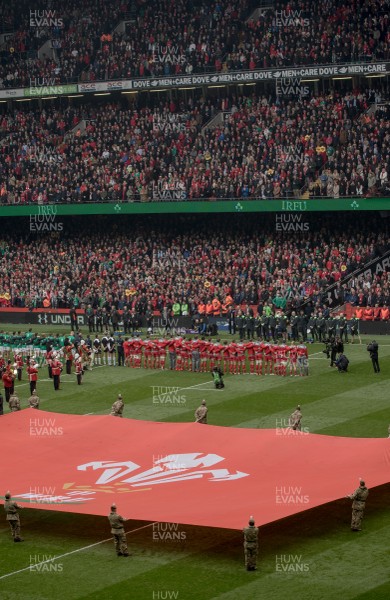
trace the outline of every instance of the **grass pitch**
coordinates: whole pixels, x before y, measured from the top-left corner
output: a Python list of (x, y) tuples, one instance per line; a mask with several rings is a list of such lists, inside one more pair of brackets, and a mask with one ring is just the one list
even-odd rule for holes
[[(13, 545), (7, 523), (0, 524), (0, 600), (95, 600), (125, 599), (232, 600), (282, 599), (291, 596), (304, 600), (327, 600), (338, 597), (347, 600), (385, 599), (390, 597), (390, 484), (370, 490), (361, 533), (350, 532), (351, 502), (340, 500), (261, 527), (258, 568), (257, 572), (245, 572), (243, 564), (242, 533), (235, 531), (179, 525), (180, 539), (155, 539), (153, 523), (128, 521), (127, 526), (130, 558), (118, 558), (114, 551), (107, 518), (28, 509), (22, 511), (22, 533), (26, 542)], [(370, 340), (363, 338), (362, 345), (347, 345), (345, 351), (350, 361), (349, 374), (341, 374), (330, 368), (320, 344), (310, 345), (310, 374), (308, 378), (267, 376), (226, 376), (224, 391), (213, 390), (210, 375), (113, 367), (99, 367), (85, 375), (83, 385), (77, 387), (75, 376), (62, 375), (62, 390), (54, 395), (52, 382), (47, 380), (47, 368), (41, 368), (38, 388), (42, 409), (55, 412), (83, 414), (108, 414), (118, 392), (122, 393), (126, 404), (123, 416), (138, 419), (181, 422), (193, 420), (194, 410), (205, 397), (209, 408), (209, 423), (229, 427), (274, 428), (287, 418), (298, 403), (302, 405), (303, 426), (313, 433), (357, 437), (386, 437), (390, 418), (390, 337), (379, 337), (381, 374), (374, 374), (365, 344)], [(153, 388), (158, 387), (180, 387), (181, 402), (158, 402)], [(26, 379), (16, 386), (24, 407), (30, 393)], [(12, 460), (12, 448), (3, 448), (2, 460)], [(284, 571), (276, 566), (281, 563), (295, 566)], [(304, 468), (304, 456), (298, 468)], [(1, 481), (5, 492), (8, 483)], [(244, 526), (249, 515), (243, 515)]]

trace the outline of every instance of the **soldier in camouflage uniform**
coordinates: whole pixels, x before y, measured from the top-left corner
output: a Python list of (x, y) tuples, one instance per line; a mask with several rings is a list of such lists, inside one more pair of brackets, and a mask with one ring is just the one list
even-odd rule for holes
[(207, 400), (203, 399), (201, 405), (196, 409), (195, 414), (195, 422), (205, 424), (207, 424), (207, 414), (208, 410), (206, 405), (206, 401)]
[(249, 520), (248, 526), (243, 529), (244, 539), (244, 544), (245, 564), (247, 571), (252, 571), (256, 570), (256, 563), (258, 552), (258, 527), (255, 527), (255, 522), (253, 517), (251, 516)]
[(10, 397), (9, 402), (9, 407), (11, 412), (16, 412), (21, 410), (20, 401), (17, 395), (16, 394), (12, 394)]
[(123, 416), (124, 403), (121, 394), (118, 394), (118, 396), (117, 400), (113, 403), (110, 414), (113, 416), (120, 417), (122, 418)]
[(302, 416), (301, 409), (300, 405), (298, 405), (295, 411), (290, 415), (289, 420), (289, 425), (291, 429), (301, 431), (301, 422)]
[(360, 484), (358, 488), (351, 494), (346, 497), (353, 500), (352, 506), (352, 510), (351, 531), (361, 531), (361, 525), (364, 513), (365, 503), (369, 493), (364, 481), (360, 479)]
[(11, 495), (9, 491), (5, 495), (4, 509), (6, 513), (6, 519), (9, 523), (14, 542), (22, 542), (23, 540), (20, 536), (21, 531), (20, 528), (20, 519), (18, 511), (23, 508), (15, 502), (11, 500)]
[(39, 405), (40, 399), (35, 389), (34, 389), (31, 396), (28, 399), (28, 403), (30, 408), (39, 409)]
[(114, 503), (111, 507), (111, 511), (108, 517), (111, 527), (111, 532), (114, 536), (114, 542), (116, 551), (118, 556), (123, 556), (128, 557), (129, 555), (127, 545), (127, 541), (123, 523), (127, 520), (117, 513), (117, 508)]

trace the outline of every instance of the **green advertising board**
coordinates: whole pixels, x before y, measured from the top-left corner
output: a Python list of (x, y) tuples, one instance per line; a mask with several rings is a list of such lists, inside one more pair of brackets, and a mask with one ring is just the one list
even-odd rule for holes
[(264, 212), (268, 213), (291, 212), (316, 212), (349, 211), (355, 212), (364, 211), (390, 211), (390, 198), (350, 198), (346, 199), (306, 200), (244, 200), (200, 201), (154, 202), (148, 202), (130, 203), (126, 202), (83, 204), (20, 205), (0, 206), (0, 216), (5, 217), (10, 216), (31, 217), (29, 216), (46, 215), (69, 216), (102, 214), (111, 215), (137, 214), (208, 213), (241, 213)]

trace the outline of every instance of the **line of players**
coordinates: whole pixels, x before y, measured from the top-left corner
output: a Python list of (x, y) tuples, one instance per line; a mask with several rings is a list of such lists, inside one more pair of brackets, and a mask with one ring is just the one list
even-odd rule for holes
[(282, 344), (259, 341), (238, 342), (232, 341), (223, 343), (219, 340), (211, 341), (200, 338), (188, 339), (180, 337), (156, 340), (148, 338), (144, 340), (137, 338), (126, 339), (123, 343), (125, 365), (135, 368), (158, 369), (166, 369), (182, 371), (209, 372), (218, 366), (224, 373), (237, 374), (248, 373), (259, 375), (273, 374), (278, 375), (308, 375), (308, 354), (307, 347), (303, 344)]
[[(93, 365), (122, 366), (150, 369), (167, 369), (180, 371), (209, 372), (218, 366), (224, 373), (237, 374), (247, 373), (261, 375), (271, 374), (280, 375), (308, 375), (308, 353), (306, 345), (293, 343), (289, 344), (249, 340), (244, 342), (213, 340), (207, 340), (203, 338), (186, 338), (180, 336), (156, 339), (135, 337), (115, 340), (112, 335), (104, 335), (101, 340), (97, 336), (93, 341), (88, 339), (75, 344), (66, 339), (64, 347), (58, 351), (49, 347), (45, 355), (45, 362), (48, 368), (49, 377), (53, 379), (55, 389), (59, 388), (59, 377), (63, 370), (63, 359), (67, 374), (71, 374), (73, 367), (79, 386), (86, 370), (92, 370)], [(37, 383), (38, 373), (36, 360), (23, 357), (23, 353), (15, 353), (13, 366), (20, 379), (25, 359), (30, 383)]]

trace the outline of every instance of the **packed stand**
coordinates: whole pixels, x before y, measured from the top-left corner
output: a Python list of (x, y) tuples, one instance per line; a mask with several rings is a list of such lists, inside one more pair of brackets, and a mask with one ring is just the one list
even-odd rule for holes
[[(357, 92), (324, 95), (298, 101), (260, 96), (241, 97), (215, 101), (211, 99), (183, 102), (161, 102), (154, 108), (124, 108), (117, 104), (109, 104), (94, 108), (84, 107), (77, 110), (15, 111), (4, 115), (1, 121), (0, 176), (2, 204), (40, 203), (166, 201), (205, 198), (297, 198), (308, 189), (312, 197), (328, 197), (389, 195), (390, 156), (389, 107), (367, 116), (366, 110), (379, 94)], [(203, 127), (220, 110), (224, 115), (223, 123), (215, 127)], [(87, 121), (86, 129), (71, 136), (66, 135), (81, 118)], [(29, 149), (42, 145), (46, 148), (37, 161)]]
[(275, 217), (259, 220), (240, 214), (241, 219), (220, 215), (196, 219), (161, 215), (158, 220), (152, 219), (147, 223), (140, 218), (123, 219), (113, 227), (104, 219), (94, 219), (94, 230), (77, 227), (77, 222), (65, 223), (62, 234), (34, 235), (21, 229), (3, 236), (0, 246), (1, 263), (0, 274), (1, 281), (0, 298), (3, 306), (28, 307), (32, 309), (42, 307), (63, 308), (89, 306), (102, 311), (102, 327), (112, 306), (150, 316), (157, 310), (164, 316), (197, 315), (202, 305), (206, 315), (226, 314), (232, 305), (269, 306), (271, 310), (299, 311), (302, 306), (321, 307), (327, 300), (326, 288), (334, 283), (340, 287), (341, 302), (349, 302), (354, 306), (390, 306), (389, 270), (370, 276), (354, 277), (345, 284), (342, 280), (360, 266), (389, 249), (389, 239), (380, 217), (371, 215), (358, 220), (355, 212), (354, 219), (338, 214), (328, 218), (317, 218), (313, 231), (287, 233), (275, 232)]
[[(54, 78), (57, 83), (197, 73), (204, 72), (220, 72), (297, 65), (385, 60), (389, 60), (388, 0), (370, 0), (340, 3), (336, 0), (314, 3), (309, 0), (293, 0), (275, 3), (274, 8), (261, 13), (259, 17), (249, 19), (257, 5), (255, 0), (233, 0), (225, 5), (219, 1), (161, 0), (156, 1), (140, 0), (134, 3), (117, 0), (89, 0), (81, 6), (73, 0), (62, 2), (60, 8), (55, 7), (57, 17), (64, 21), (60, 27), (30, 27), (30, 6), (25, 0), (20, 0), (14, 8), (15, 18), (7, 21), (18, 30), (3, 50), (0, 72), (0, 87), (28, 86), (31, 77)], [(36, 50), (48, 39), (52, 40), (54, 51), (39, 61)], [(122, 21), (128, 22), (124, 33), (115, 33), (115, 26)], [(33, 10), (47, 9), (47, 5), (36, 3)], [(4, 14), (9, 5), (3, 2), (2, 9)], [(134, 12), (128, 12), (134, 6)]]

